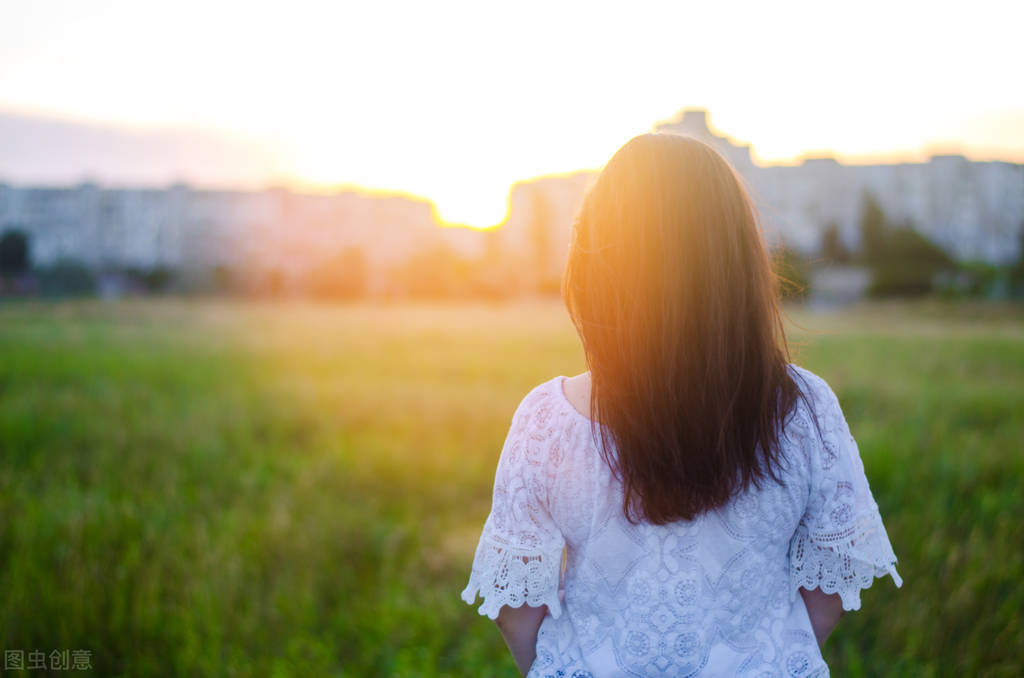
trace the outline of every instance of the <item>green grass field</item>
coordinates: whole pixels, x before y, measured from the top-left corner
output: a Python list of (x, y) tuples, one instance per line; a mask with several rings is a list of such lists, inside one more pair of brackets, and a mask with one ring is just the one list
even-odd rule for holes
[[(331, 306), (215, 302), (133, 301), (0, 305), (0, 650), (89, 649), (95, 675), (294, 676), (514, 676), (515, 668), (494, 625), (459, 600), (489, 501), (494, 467), (513, 409), (532, 386), (557, 374), (575, 374), (584, 366), (577, 341), (560, 305), (540, 302), (503, 306)], [(1024, 486), (1024, 312), (1007, 308), (891, 305), (825, 315), (792, 312), (795, 361), (825, 377), (837, 393), (858, 442), (906, 584), (898, 591), (887, 577), (864, 593), (862, 610), (846, 615), (824, 650), (835, 676), (1018, 676), (1024, 673)]]

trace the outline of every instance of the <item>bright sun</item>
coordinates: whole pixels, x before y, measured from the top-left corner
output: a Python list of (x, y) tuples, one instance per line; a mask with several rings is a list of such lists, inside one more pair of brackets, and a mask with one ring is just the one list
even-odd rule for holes
[(414, 197), (429, 200), (434, 206), (441, 222), (447, 225), (462, 225), (477, 228), (489, 228), (501, 224), (507, 216), (508, 195), (515, 178), (489, 167), (481, 167), (474, 171), (464, 171), (458, 166), (438, 162), (433, 172), (422, 174), (393, 167), (381, 167), (380, 178), (374, 178), (374, 167), (364, 166), (361, 173), (364, 178), (356, 184), (341, 184), (338, 179), (347, 175), (343, 157), (330, 152), (321, 146), (314, 152), (297, 154), (294, 161), (288, 165), (285, 173), (289, 182), (318, 191), (327, 191), (351, 185), (367, 190), (388, 193), (402, 193)]
[[(239, 175), (321, 190), (347, 185), (431, 199), (444, 222), (491, 227), (504, 220), (511, 186), (534, 177), (601, 167), (623, 143), (679, 109), (694, 105), (708, 108), (712, 127), (752, 146), (760, 162), (787, 162), (803, 154), (830, 150), (844, 158), (908, 158), (938, 144), (960, 144), (966, 154), (981, 158), (1024, 159), (1024, 88), (1014, 87), (1023, 4), (976, 0), (969, 11), (924, 0), (863, 0), (856, 13), (827, 3), (782, 0), (778, 3), (725, 3), (638, 2), (614, 7), (574, 0), (558, 3), (529, 0), (499, 6), (470, 1), (346, 3), (294, 0), (285, 12), (275, 4), (184, 0), (158, 6), (126, 0), (64, 1), (58, 13), (47, 3), (8, 3), (0, 44), (0, 108), (142, 130), (203, 130), (208, 136), (246, 139), (245, 167), (218, 163), (215, 154), (157, 158), (174, 178), (226, 183)], [(130, 167), (110, 177), (112, 183), (137, 183)], [(953, 34), (960, 49), (948, 49)]]

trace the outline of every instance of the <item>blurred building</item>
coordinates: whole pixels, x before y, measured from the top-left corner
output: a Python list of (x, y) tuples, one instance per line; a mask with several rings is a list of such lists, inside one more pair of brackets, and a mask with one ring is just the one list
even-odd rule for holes
[(19, 188), (0, 184), (0, 233), (17, 229), (28, 235), (32, 265), (44, 267), (62, 259), (73, 259), (98, 269), (121, 268), (145, 270), (161, 268), (188, 271), (229, 270), (257, 276), (273, 273), (287, 282), (298, 280), (305, 272), (351, 248), (358, 249), (366, 261), (371, 291), (386, 287), (389, 273), (417, 252), (442, 245), (467, 258), (477, 257), (483, 249), (483, 237), (467, 229), (439, 229), (431, 203), (403, 196), (349, 191), (326, 195), (307, 195), (279, 189), (251, 192), (197, 190), (181, 184), (164, 189), (103, 188), (89, 183), (67, 188)]
[[(370, 292), (386, 292), (395, 271), (419, 252), (444, 250), (462, 258), (483, 261), (495, 287), (552, 290), (557, 284), (567, 254), (573, 219), (594, 171), (518, 182), (510, 191), (508, 219), (496, 232), (441, 227), (430, 202), (402, 195), (347, 191), (324, 195), (300, 194), (283, 188), (248, 192), (200, 190), (182, 184), (163, 188), (108, 188), (89, 183), (63, 188), (0, 186), (0, 233), (16, 228), (28, 234), (32, 265), (43, 266), (68, 257), (98, 268), (174, 269), (184, 271), (235, 270), (258, 276), (272, 275), (286, 283), (354, 248), (365, 258)], [(686, 110), (672, 120), (656, 125), (655, 132), (689, 135), (709, 143), (726, 157), (745, 181), (755, 201), (770, 244), (784, 242), (805, 254), (819, 251), (825, 227), (834, 222), (846, 247), (857, 249), (864, 194), (871, 192), (892, 222), (909, 223), (957, 258), (1006, 263), (1019, 257), (1020, 233), (1024, 225), (1024, 165), (1002, 162), (972, 162), (961, 156), (935, 155), (926, 162), (871, 165), (844, 165), (829, 157), (807, 158), (797, 166), (759, 166), (753, 161), (750, 146), (737, 144), (711, 131), (705, 110)]]
[[(935, 155), (926, 162), (870, 165), (844, 165), (829, 157), (806, 158), (797, 166), (758, 166), (752, 159), (750, 146), (737, 144), (709, 129), (706, 110), (686, 110), (674, 119), (654, 126), (655, 132), (688, 135), (704, 141), (720, 152), (741, 175), (756, 205), (769, 244), (783, 242), (806, 255), (820, 252), (824, 230), (834, 222), (846, 247), (854, 251), (859, 245), (859, 224), (865, 193), (872, 193), (891, 222), (911, 225), (959, 260), (980, 260), (999, 265), (1015, 261), (1020, 255), (1020, 235), (1024, 225), (1024, 165), (1005, 162), (973, 162), (962, 156)], [(529, 233), (539, 203), (546, 211), (543, 217), (552, 223), (552, 255), (563, 255), (571, 222), (592, 172), (560, 177), (548, 177), (516, 185), (512, 192), (512, 212), (502, 236), (508, 243), (530, 243)]]
[(973, 162), (960, 155), (933, 155), (927, 162), (868, 165), (844, 165), (829, 157), (806, 158), (799, 166), (757, 166), (751, 161), (750, 146), (739, 146), (709, 130), (705, 111), (687, 110), (677, 120), (657, 126), (657, 132), (689, 134), (712, 145), (730, 161), (746, 181), (756, 203), (769, 238), (782, 239), (795, 248), (809, 253), (819, 251), (824, 228), (834, 221), (847, 247), (855, 248), (859, 245), (859, 221), (865, 192), (875, 196), (890, 221), (908, 223), (942, 247), (956, 259), (1007, 263), (1019, 257), (1019, 235), (1024, 225), (1024, 165), (1004, 162)]

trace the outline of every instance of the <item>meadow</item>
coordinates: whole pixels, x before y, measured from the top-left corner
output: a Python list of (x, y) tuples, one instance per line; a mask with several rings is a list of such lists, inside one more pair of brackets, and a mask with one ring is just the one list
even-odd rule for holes
[[(89, 649), (94, 676), (516, 676), (515, 668), (494, 625), (460, 600), (479, 530), (488, 511), (494, 468), (513, 410), (529, 388), (558, 374), (572, 375), (584, 369), (579, 344), (560, 305), (542, 301), (497, 305), (323, 305), (294, 303), (161, 300), (6, 304), (0, 312), (0, 650)], [(1012, 308), (921, 303), (865, 306), (823, 315), (790, 309), (794, 360), (829, 380), (844, 408), (899, 560), (902, 590), (886, 578), (864, 593), (862, 610), (846, 615), (823, 650), (835, 676), (1018, 676), (1024, 674), (1024, 486), (1024, 311)]]

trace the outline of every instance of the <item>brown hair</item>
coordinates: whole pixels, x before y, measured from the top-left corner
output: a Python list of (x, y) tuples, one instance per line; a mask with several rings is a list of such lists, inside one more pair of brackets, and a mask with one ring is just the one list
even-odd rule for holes
[(581, 339), (591, 375), (591, 418), (599, 431), (602, 454), (624, 484), (624, 512), (632, 522), (642, 518), (656, 524), (691, 518), (724, 505), (738, 492), (769, 477), (778, 481), (778, 427), (800, 393), (788, 372), (789, 355), (781, 320), (778, 285), (751, 201), (733, 169), (716, 151), (698, 140), (671, 134), (647, 134), (631, 139), (613, 156), (588, 192), (576, 220), (563, 289), (565, 303)]

